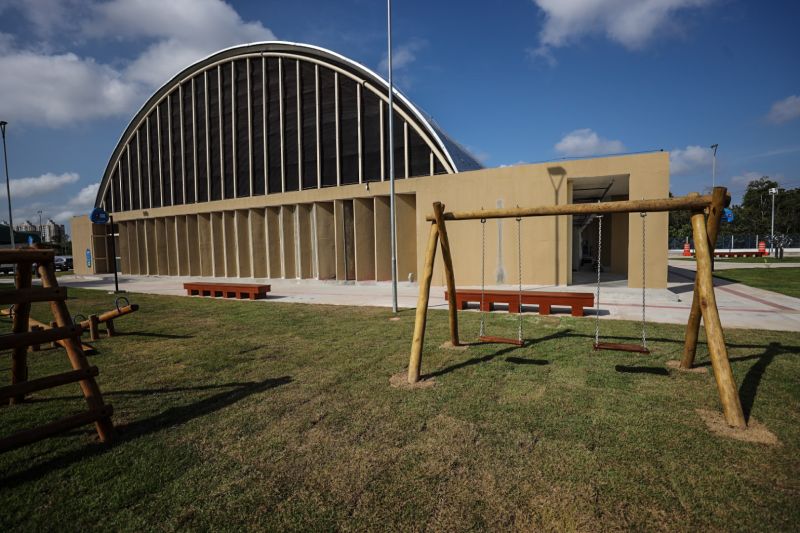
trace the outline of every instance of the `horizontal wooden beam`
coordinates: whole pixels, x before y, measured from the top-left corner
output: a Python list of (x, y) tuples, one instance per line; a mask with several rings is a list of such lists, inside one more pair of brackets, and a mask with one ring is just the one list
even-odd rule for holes
[(65, 300), (67, 296), (67, 287), (32, 287), (30, 288), (17, 289), (13, 291), (0, 292), (0, 305), (5, 305), (19, 303), (40, 302), (58, 300)]
[(94, 409), (71, 416), (34, 428), (16, 433), (4, 438), (0, 439), (0, 453), (12, 450), (44, 439), (59, 433), (78, 427), (99, 421), (99, 420), (110, 417), (113, 413), (113, 409), (111, 405), (106, 405), (101, 408)]
[(90, 366), (89, 368), (70, 371), (63, 373), (35, 379), (4, 387), (0, 387), (0, 405), (7, 399), (16, 396), (22, 396), (42, 390), (48, 389), (67, 384), (77, 382), (90, 377), (97, 377), (99, 373), (97, 366)]
[(22, 346), (29, 346), (62, 340), (72, 337), (79, 339), (83, 329), (79, 324), (71, 326), (52, 328), (20, 333), (0, 335), (0, 350), (6, 350)]
[[(712, 195), (700, 195), (696, 193), (682, 197), (604, 202), (539, 206), (523, 208), (507, 208), (443, 213), (444, 220), (471, 220), (547, 216), (593, 214), (627, 213), (650, 212), (661, 212), (679, 210), (693, 210), (707, 208), (712, 202)], [(435, 216), (429, 215), (425, 219), (430, 222), (435, 222)]]
[(51, 249), (16, 249), (12, 250), (6, 249), (0, 251), (0, 264), (15, 263), (25, 263), (29, 264), (36, 263), (52, 262), (54, 259), (55, 251)]

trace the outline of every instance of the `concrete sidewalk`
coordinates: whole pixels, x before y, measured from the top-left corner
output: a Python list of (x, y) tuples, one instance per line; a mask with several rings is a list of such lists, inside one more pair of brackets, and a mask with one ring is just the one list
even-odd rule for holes
[[(734, 262), (730, 260), (717, 260), (714, 264), (714, 270), (744, 269), (755, 268), (800, 268), (800, 262), (764, 263)], [(669, 259), (668, 266), (696, 271), (696, 261)]]
[[(800, 299), (715, 278), (716, 294), (722, 322), (725, 327), (791, 331), (800, 331)], [(259, 304), (275, 302), (391, 307), (391, 284), (387, 282), (349, 283), (310, 280), (228, 279), (233, 283), (268, 283), (273, 287), (268, 299), (253, 302)], [(677, 267), (670, 263), (668, 289), (647, 289), (646, 317), (648, 321), (678, 324), (686, 324), (691, 306), (694, 276), (693, 262), (681, 262)], [(623, 279), (601, 283), (600, 317), (604, 319), (641, 320), (641, 289), (629, 289)], [(120, 288), (128, 292), (184, 296), (183, 281), (219, 281), (214, 278), (194, 278), (131, 276), (120, 276)], [(114, 286), (112, 275), (87, 277), (75, 276), (61, 276), (58, 281), (65, 286), (112, 291)], [(398, 287), (398, 305), (402, 308), (415, 308), (419, 289), (416, 283), (401, 282)], [(587, 284), (564, 287), (542, 286), (524, 286), (525, 290), (551, 290), (595, 293), (596, 285)], [(432, 287), (429, 307), (435, 309), (447, 309), (442, 287)], [(492, 289), (518, 290), (514, 285), (491, 286)], [(528, 312), (535, 313), (535, 307), (525, 306)], [(587, 317), (594, 317), (594, 310), (587, 310)]]

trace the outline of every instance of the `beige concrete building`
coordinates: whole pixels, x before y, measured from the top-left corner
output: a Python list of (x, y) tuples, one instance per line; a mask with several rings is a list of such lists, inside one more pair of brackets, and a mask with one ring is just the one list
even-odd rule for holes
[[(269, 42), (242, 46), (220, 52), (184, 70), (157, 92), (134, 117), (110, 159), (95, 204), (113, 214), (117, 229), (117, 262), (122, 273), (140, 275), (380, 281), (391, 279), (388, 86), (368, 68), (326, 50), (292, 43)], [(410, 102), (396, 93), (393, 121), (397, 200), (398, 275), (401, 280), (416, 280), (427, 239), (427, 216), (436, 200), (455, 210), (667, 197), (669, 189), (669, 157), (663, 152), (485, 169)], [(629, 286), (641, 287), (643, 254), (646, 249), (647, 287), (666, 287), (667, 259), (667, 213), (651, 213), (643, 220), (638, 214), (605, 216), (603, 223), (602, 250), (598, 250), (597, 218), (569, 216), (515, 220), (465, 221), (448, 225), (458, 285), (480, 285), (483, 259), (487, 284), (517, 284), (521, 265), (523, 285), (565, 285), (592, 278), (592, 263), (599, 253), (606, 276), (627, 277)], [(108, 227), (91, 224), (86, 217), (75, 217), (72, 226), (76, 273), (107, 272), (112, 267)], [(433, 283), (444, 284), (439, 263)]]

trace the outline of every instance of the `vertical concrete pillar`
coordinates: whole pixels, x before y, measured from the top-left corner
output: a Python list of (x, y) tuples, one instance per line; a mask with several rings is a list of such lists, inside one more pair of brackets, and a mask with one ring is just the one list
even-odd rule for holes
[(334, 206), (333, 202), (320, 202), (315, 205), (314, 215), (316, 219), (315, 227), (316, 231), (317, 269), (317, 273), (318, 279), (325, 280), (336, 279), (336, 242), (334, 212)]
[(187, 250), (188, 276), (201, 276), (201, 271), (200, 246), (198, 226), (198, 215), (186, 215), (186, 234), (185, 245)]
[(397, 259), (398, 281), (406, 281), (409, 277), (409, 273), (415, 281), (417, 277), (416, 238), (416, 196), (403, 194), (396, 196), (397, 236)]
[(138, 254), (138, 259), (139, 267), (138, 265), (139, 274), (144, 275), (148, 275), (148, 255), (149, 251), (147, 245), (145, 229), (145, 220), (137, 220), (136, 223), (137, 240)]
[(177, 235), (177, 230), (176, 217), (167, 217), (165, 220), (165, 234), (167, 249), (168, 272), (170, 276), (177, 276), (179, 271), (179, 260), (177, 246), (178, 242)]
[(265, 208), (250, 209), (249, 215), (251, 242), (251, 246), (253, 262), (253, 270), (252, 275), (256, 278), (265, 278), (269, 276), (269, 271), (267, 259), (267, 246), (266, 227)]
[(298, 277), (305, 279), (313, 278), (313, 266), (314, 246), (312, 242), (312, 212), (313, 204), (298, 204), (296, 211), (297, 255), (299, 259), (298, 272)]
[(296, 250), (295, 219), (296, 205), (285, 205), (281, 207), (281, 235), (282, 253), (283, 277), (289, 279), (293, 279), (298, 277), (295, 254)]
[(236, 227), (235, 211), (224, 211), (223, 216), (224, 248), (225, 264), (225, 277), (238, 277), (238, 257)]
[(211, 213), (200, 213), (197, 218), (200, 266), (200, 275), (206, 277), (214, 276), (214, 249), (212, 223), (212, 217)]
[(212, 212), (211, 217), (212, 259), (212, 268), (214, 277), (225, 277), (225, 244), (223, 226), (223, 212)]
[(374, 198), (374, 222), (375, 270), (375, 280), (380, 281), (391, 280), (391, 237), (390, 214), (390, 202), (389, 197), (380, 196)]
[(146, 243), (148, 251), (147, 262), (147, 272), (149, 276), (158, 275), (158, 244), (156, 219), (145, 219), (145, 231)]
[(610, 215), (611, 227), (611, 232), (609, 245), (610, 253), (610, 269), (612, 273), (623, 274), (627, 273), (628, 257), (628, 241), (627, 237), (629, 233), (629, 214), (621, 213)]
[(117, 226), (118, 236), (117, 245), (118, 243), (117, 252), (120, 258), (120, 271), (123, 273), (131, 273), (130, 250), (128, 240), (129, 233), (127, 230), (128, 226), (128, 222), (120, 222), (115, 224)]
[(337, 280), (346, 280), (345, 267), (345, 260), (344, 245), (345, 241), (344, 234), (344, 200), (334, 200), (334, 231), (335, 237), (334, 241), (335, 247), (335, 268)]
[(187, 215), (179, 215), (175, 217), (176, 229), (176, 243), (177, 253), (178, 275), (182, 276), (186, 276), (190, 275), (190, 263), (187, 233)]
[(372, 198), (358, 198), (353, 200), (354, 236), (355, 276), (357, 281), (375, 280), (375, 239), (374, 216), (374, 203)]
[(265, 212), (266, 218), (267, 244), (267, 253), (268, 275), (271, 278), (281, 278), (283, 275), (282, 271), (281, 248), (281, 232), (280, 215), (281, 211), (280, 207), (268, 207)]
[(353, 200), (337, 200), (334, 205), (336, 240), (336, 280), (355, 280), (355, 253), (353, 219)]
[(135, 275), (140, 275), (139, 262), (139, 249), (138, 242), (137, 221), (133, 220), (126, 223), (126, 232), (128, 244), (129, 266), (129, 273)]
[(166, 222), (165, 218), (155, 218), (155, 233), (157, 256), (157, 274), (163, 276), (169, 275), (169, 266), (167, 240), (167, 235)]
[(249, 210), (237, 210), (235, 213), (235, 222), (236, 242), (238, 258), (238, 277), (252, 277), (252, 254), (250, 228), (249, 214)]

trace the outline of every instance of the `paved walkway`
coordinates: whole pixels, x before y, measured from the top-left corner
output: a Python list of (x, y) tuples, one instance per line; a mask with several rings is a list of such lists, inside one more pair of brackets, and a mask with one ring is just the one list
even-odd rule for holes
[[(800, 299), (715, 278), (716, 294), (724, 327), (793, 331), (800, 331)], [(229, 281), (268, 283), (273, 286), (269, 298), (256, 303), (275, 302), (391, 307), (391, 284), (387, 282), (348, 283), (306, 280), (272, 280), (252, 278)], [(691, 307), (694, 273), (692, 262), (670, 261), (668, 289), (647, 289), (647, 321), (666, 323), (685, 324)], [(601, 285), (600, 318), (641, 320), (641, 290), (627, 288), (625, 280), (606, 281)], [(200, 278), (120, 276), (120, 288), (129, 292), (185, 296), (182, 286), (184, 281), (216, 281), (212, 278)], [(90, 276), (64, 276), (59, 278), (60, 283), (67, 286), (113, 291), (113, 275)], [(415, 308), (419, 289), (416, 283), (401, 282), (398, 287), (398, 305), (402, 308)], [(524, 286), (528, 290), (553, 290), (595, 293), (596, 285), (588, 283), (566, 287), (540, 286)], [(443, 297), (443, 287), (433, 287), (431, 291), (430, 308), (446, 309), (447, 305)], [(491, 289), (517, 290), (514, 286), (492, 286)], [(593, 311), (587, 310), (587, 316), (593, 316)]]
[[(714, 270), (744, 269), (755, 268), (800, 268), (800, 262), (763, 263), (749, 262), (733, 262), (729, 260), (723, 261), (719, 260), (714, 263)], [(693, 271), (697, 268), (695, 261), (681, 260), (670, 259), (668, 263), (670, 267), (689, 269)]]

